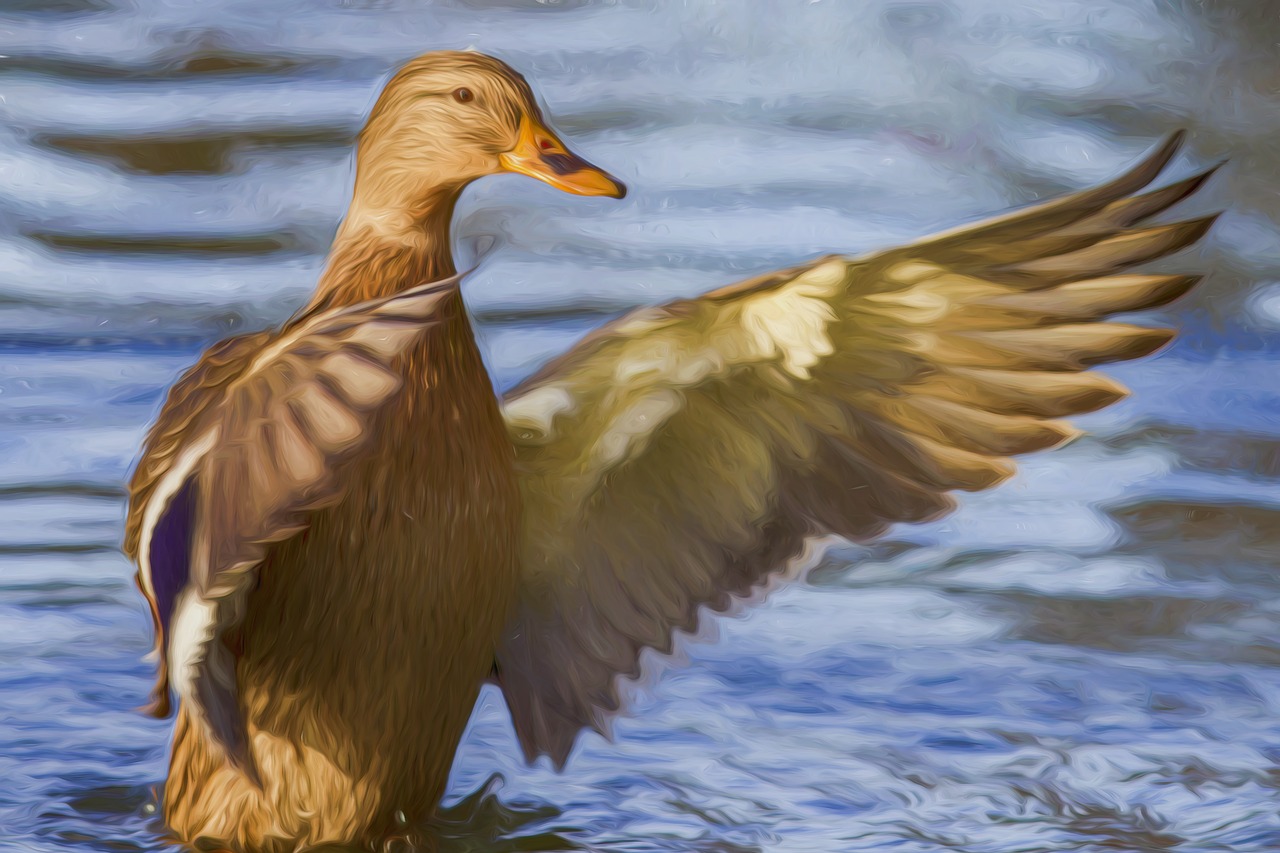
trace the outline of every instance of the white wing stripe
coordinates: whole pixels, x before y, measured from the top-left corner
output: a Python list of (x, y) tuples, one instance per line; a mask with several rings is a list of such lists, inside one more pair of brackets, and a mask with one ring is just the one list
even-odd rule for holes
[(169, 644), (168, 658), (171, 663), (171, 676), (173, 687), (186, 706), (194, 710), (200, 709), (200, 702), (194, 700), (194, 680), (198, 668), (206, 658), (208, 644), (214, 640), (217, 621), (217, 602), (203, 599), (190, 585), (179, 597)]

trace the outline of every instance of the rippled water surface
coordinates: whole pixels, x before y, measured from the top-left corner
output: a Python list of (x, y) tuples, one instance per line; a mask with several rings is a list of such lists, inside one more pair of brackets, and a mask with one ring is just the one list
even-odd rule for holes
[(1111, 176), (1174, 126), (1194, 132), (1178, 174), (1228, 156), (1233, 162), (1186, 212), (1228, 209), (1212, 236), (1174, 264), (1211, 273), (1202, 289), (1166, 313), (1185, 335), (1162, 356), (1113, 370), (1136, 394), (1112, 410), (1082, 419), (1092, 436), (1027, 461), (1020, 476), (993, 493), (966, 497), (958, 514), (865, 548), (835, 547), (811, 580), (720, 626), (719, 640), (687, 645), (687, 661), (640, 690), (613, 743), (586, 737), (565, 773), (521, 765), (500, 694), (485, 692), (459, 756), (440, 830), (442, 850), (807, 851), (1274, 850), (1280, 848), (1280, 579), (1279, 229), (1280, 19), (1265, 6), (1214, 0), (859, 2), (349, 2), (5, 0), (0, 18), (0, 848), (25, 851), (160, 849), (153, 788), (164, 778), (167, 726), (134, 713), (150, 686), (149, 623), (119, 551), (124, 476), (170, 381), (217, 337), (282, 320), (310, 289), (350, 190), (350, 142), (388, 69), (422, 50), (473, 45), (506, 58), (529, 77), (572, 144), (633, 187), (626, 201), (572, 198), (512, 175), (470, 189), (456, 221), (462, 262), (481, 261), (467, 288), (497, 382), (508, 385), (621, 309), (701, 290), (820, 253), (878, 247)]

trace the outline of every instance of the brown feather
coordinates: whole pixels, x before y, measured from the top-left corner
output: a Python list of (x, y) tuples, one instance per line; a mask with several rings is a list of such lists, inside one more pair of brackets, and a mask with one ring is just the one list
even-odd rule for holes
[(719, 611), (801, 555), (809, 536), (833, 533), (857, 540), (875, 536), (894, 523), (932, 519), (952, 507), (949, 490), (990, 488), (1015, 473), (1009, 456), (1053, 446), (1077, 434), (1071, 426), (1045, 418), (1088, 412), (1121, 398), (1125, 390), (1103, 377), (1078, 374), (1090, 365), (1145, 356), (1169, 341), (1169, 331), (1100, 321), (1116, 313), (1162, 306), (1194, 286), (1194, 276), (1111, 275), (1199, 240), (1213, 218), (1125, 231), (1199, 189), (1207, 173), (1133, 198), (1174, 157), (1182, 135), (1176, 133), (1140, 165), (1109, 184), (906, 246), (855, 259), (833, 256), (625, 317), (601, 330), (512, 390), (505, 403), (525, 495), (524, 588), (498, 656), (498, 672), (525, 755), (564, 761), (580, 728), (603, 730), (620, 703), (615, 680), (637, 675), (642, 648), (668, 651), (674, 632), (694, 629), (700, 611)]
[(1152, 191), (1113, 202), (1096, 214), (1082, 219), (1068, 229), (1095, 232), (1107, 229), (1125, 228), (1139, 223), (1164, 211), (1195, 193), (1224, 165), (1218, 164), (1193, 176)]
[[(526, 84), (498, 60), (469, 53), (442, 53), (412, 62), (387, 86), (360, 138), (355, 194), (314, 297), (284, 328), (230, 340), (213, 348), (175, 387), (150, 434), (133, 482), (125, 549), (138, 557), (146, 510), (176, 458), (206, 434), (217, 438), (195, 467), (200, 498), (189, 591), (204, 596), (224, 637), (207, 651), (232, 658), (236, 697), (230, 717), (242, 718), (262, 787), (236, 766), (192, 701), (179, 709), (164, 806), (166, 822), (177, 838), (269, 853), (334, 844), (377, 847), (398, 827), (398, 811), (415, 824), (427, 820), (443, 792), (452, 759), (515, 592), (519, 502), (510, 443), (456, 288), (425, 314), (403, 302), (371, 303), (454, 273), (448, 231), (456, 198), (469, 181), (496, 168), (495, 145), (516, 137), (520, 116), (539, 114)], [(485, 95), (492, 109), (447, 115), (439, 98), (463, 84)], [(162, 653), (160, 696), (167, 700), (168, 662)]]
[(1128, 232), (1096, 242), (1086, 248), (1019, 264), (1002, 271), (1017, 276), (1033, 276), (1042, 281), (1069, 281), (1111, 273), (1158, 258), (1196, 242), (1203, 236), (1217, 219), (1216, 214), (1192, 220)]
[(1091, 412), (1116, 402), (1127, 395), (1127, 391), (1113, 381), (1099, 374), (995, 370), (952, 366), (908, 386), (909, 392), (977, 407), (993, 412), (1036, 417), (1054, 417)]
[(955, 314), (952, 321), (967, 325), (970, 329), (1013, 328), (1103, 319), (1109, 315), (1160, 307), (1177, 299), (1197, 284), (1201, 277), (1192, 275), (1125, 275), (1078, 281), (1046, 290), (1007, 293), (980, 300)]
[(905, 395), (895, 398), (882, 398), (867, 402), (871, 408), (902, 429), (965, 450), (991, 456), (1008, 456), (1052, 447), (1074, 437), (1075, 431), (1063, 424), (1026, 416), (992, 414), (981, 409), (924, 395)]
[(1171, 134), (1146, 158), (1127, 172), (1109, 182), (1044, 203), (940, 234), (915, 244), (915, 248), (921, 256), (944, 256), (953, 249), (975, 243), (991, 244), (1024, 238), (1078, 222), (1135, 192), (1153, 181), (1173, 159), (1185, 139), (1185, 132), (1180, 130)]
[(1080, 370), (1097, 364), (1136, 358), (1151, 354), (1168, 343), (1173, 337), (1173, 331), (1119, 323), (1093, 323), (1054, 326), (1042, 329), (1018, 329), (954, 334), (945, 344), (948, 354), (955, 354), (954, 363), (964, 366), (991, 367), (1003, 366), (1037, 370)]

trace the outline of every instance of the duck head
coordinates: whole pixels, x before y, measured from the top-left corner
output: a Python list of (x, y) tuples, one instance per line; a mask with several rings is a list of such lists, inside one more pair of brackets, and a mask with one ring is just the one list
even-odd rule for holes
[(386, 86), (362, 132), (357, 159), (357, 204), (390, 213), (423, 210), (442, 197), (455, 198), (468, 183), (489, 174), (513, 172), (533, 177), (566, 192), (589, 196), (624, 197), (623, 183), (574, 154), (547, 128), (528, 83), (516, 72), (498, 59), (472, 52), (436, 52), (419, 57), (402, 68)]

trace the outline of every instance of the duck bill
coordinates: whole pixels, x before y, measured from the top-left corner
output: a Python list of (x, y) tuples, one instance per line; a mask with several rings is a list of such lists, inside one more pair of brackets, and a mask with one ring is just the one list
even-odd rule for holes
[(574, 154), (550, 131), (539, 122), (526, 116), (521, 123), (517, 144), (509, 151), (500, 155), (500, 163), (505, 170), (533, 177), (563, 191), (584, 196), (606, 196), (614, 198), (624, 198), (626, 187), (612, 176)]

